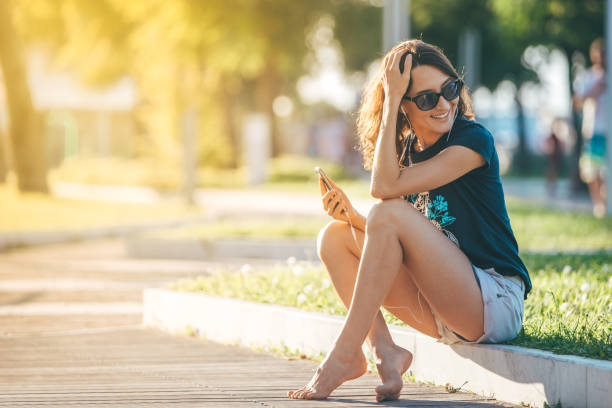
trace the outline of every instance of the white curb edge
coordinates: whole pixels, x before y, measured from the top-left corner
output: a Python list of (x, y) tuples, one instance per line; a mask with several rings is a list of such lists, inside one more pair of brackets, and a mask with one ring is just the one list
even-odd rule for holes
[[(565, 355), (556, 355), (550, 352), (505, 345), (462, 345), (448, 346), (406, 327), (389, 326), (395, 342), (414, 353), (414, 360), (410, 369), (417, 380), (430, 381), (441, 385), (449, 383), (457, 387), (468, 381), (463, 388), (481, 395), (491, 396), (499, 400), (518, 404), (526, 403), (538, 406), (560, 402), (565, 407), (603, 408), (612, 406), (612, 362)], [(249, 346), (283, 345), (306, 352), (327, 352), (342, 327), (343, 317), (303, 311), (293, 308), (163, 289), (144, 289), (143, 294), (143, 325), (160, 327), (172, 332), (185, 330), (189, 326), (210, 340), (226, 343), (237, 343)]]

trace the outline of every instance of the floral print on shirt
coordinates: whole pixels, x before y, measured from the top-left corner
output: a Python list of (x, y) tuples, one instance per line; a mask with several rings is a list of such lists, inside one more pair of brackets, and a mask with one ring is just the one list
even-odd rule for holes
[(459, 246), (459, 242), (453, 233), (444, 228), (456, 221), (456, 217), (449, 215), (448, 210), (448, 204), (445, 198), (441, 195), (437, 195), (432, 202), (430, 199), (428, 191), (424, 193), (414, 193), (403, 197), (412, 204), (420, 212), (430, 220), (434, 226), (446, 234), (449, 239)]

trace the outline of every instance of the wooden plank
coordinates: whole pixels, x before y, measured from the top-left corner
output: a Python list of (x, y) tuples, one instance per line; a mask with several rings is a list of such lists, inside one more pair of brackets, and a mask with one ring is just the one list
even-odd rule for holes
[[(397, 406), (466, 407), (498, 407), (502, 404), (478, 395), (462, 392), (449, 394), (441, 387), (406, 383), (400, 401), (375, 403), (374, 387), (380, 383), (376, 375), (370, 374), (344, 384), (325, 401), (290, 401), (286, 396), (287, 391), (301, 387), (309, 380), (318, 364), (312, 361), (283, 358), (234, 346), (222, 345), (194, 338), (178, 336), (139, 326), (140, 320), (137, 316), (105, 315), (40, 316), (0, 316), (0, 407), (91, 407), (96, 406), (129, 407), (141, 406), (204, 407), (297, 407), (301, 408)], [(172, 281), (179, 275), (167, 270), (148, 276), (144, 272), (145, 267), (123, 259), (115, 249), (93, 247), (93, 252), (110, 253), (122, 270), (116, 271), (108, 267), (114, 260), (97, 270), (95, 262), (80, 262), (87, 258), (88, 245), (61, 246), (56, 253), (50, 248), (0, 254), (0, 279), (72, 278), (142, 283), (143, 287), (153, 280), (165, 278)], [(44, 292), (35, 297), (29, 292), (11, 292), (10, 302), (38, 302), (42, 299), (72, 302), (91, 301), (110, 302), (118, 300), (116, 296), (89, 290), (86, 297), (75, 292)], [(72, 263), (71, 247), (76, 249), (74, 257), (78, 262)], [(135, 292), (119, 294), (134, 298)], [(125, 272), (132, 267), (134, 272)]]

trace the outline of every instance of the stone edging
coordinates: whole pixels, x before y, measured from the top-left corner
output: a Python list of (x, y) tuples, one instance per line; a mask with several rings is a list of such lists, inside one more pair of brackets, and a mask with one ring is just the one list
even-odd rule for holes
[[(612, 362), (572, 356), (558, 355), (549, 352), (506, 345), (462, 345), (448, 346), (406, 327), (390, 326), (391, 333), (397, 343), (415, 354), (411, 370), (417, 380), (460, 386), (466, 381), (464, 389), (512, 403), (528, 403), (540, 407), (545, 402), (552, 405), (560, 401), (564, 407), (609, 407), (612, 400)], [(248, 345), (284, 345), (310, 352), (326, 352), (335, 339), (342, 325), (343, 318), (320, 313), (306, 312), (298, 309), (199, 294), (161, 289), (144, 289), (143, 324), (173, 331), (183, 330), (189, 326), (210, 340)]]

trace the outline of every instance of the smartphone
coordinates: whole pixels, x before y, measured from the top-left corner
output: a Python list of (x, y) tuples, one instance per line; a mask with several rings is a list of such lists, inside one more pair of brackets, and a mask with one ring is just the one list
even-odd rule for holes
[(324, 184), (327, 191), (329, 191), (333, 190), (333, 188), (327, 177), (321, 168), (317, 166), (316, 168), (315, 166), (315, 171), (320, 177)]

